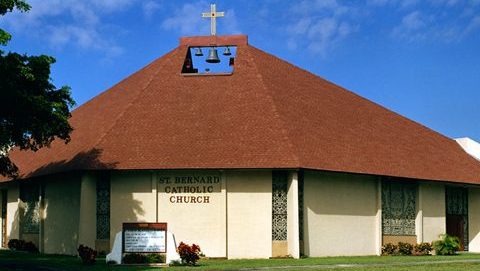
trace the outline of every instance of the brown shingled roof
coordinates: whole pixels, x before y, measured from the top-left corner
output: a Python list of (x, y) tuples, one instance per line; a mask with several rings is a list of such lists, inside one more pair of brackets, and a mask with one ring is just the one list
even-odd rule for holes
[[(51, 147), (42, 149), (37, 152), (13, 151), (10, 156), (20, 169), (22, 178), (74, 170), (95, 169), (212, 169), (249, 168), (302, 168), (432, 180), (480, 184), (480, 163), (465, 153), (455, 141), (380, 106), (336, 85), (249, 45), (246, 36), (222, 36), (213, 40), (209, 37), (193, 37), (181, 39), (180, 46), (73, 111), (71, 121), (74, 130), (69, 144), (54, 142)], [(188, 46), (210, 45), (238, 45), (234, 73), (229, 76), (183, 76), (180, 72)]]

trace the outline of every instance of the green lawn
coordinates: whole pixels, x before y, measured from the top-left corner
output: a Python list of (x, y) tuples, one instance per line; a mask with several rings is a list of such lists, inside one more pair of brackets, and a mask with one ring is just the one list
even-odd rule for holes
[[(230, 270), (263, 268), (262, 270), (272, 269), (285, 270), (350, 270), (354, 271), (361, 270), (414, 270), (476, 270), (480, 271), (480, 254), (463, 254), (454, 256), (427, 256), (419, 257), (415, 256), (405, 257), (400, 256), (390, 257), (379, 257), (375, 256), (359, 257), (339, 257), (309, 258), (297, 260), (289, 259), (251, 260), (201, 260), (198, 267), (169, 267), (165, 269), (173, 271), (190, 270), (188, 271), (203, 270)], [(142, 270), (153, 270), (158, 268), (150, 267), (128, 266), (112, 266), (104, 264), (104, 259), (99, 258), (96, 265), (90, 266), (83, 266), (77, 257), (54, 255), (31, 254), (4, 250), (0, 250), (0, 270), (10, 271), (11, 270), (36, 270), (41, 267), (48, 271), (67, 270), (115, 270), (119, 271)]]

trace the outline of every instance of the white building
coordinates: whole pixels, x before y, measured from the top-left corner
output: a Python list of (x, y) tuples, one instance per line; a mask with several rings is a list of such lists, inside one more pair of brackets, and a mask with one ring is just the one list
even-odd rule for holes
[[(108, 251), (123, 222), (166, 222), (178, 241), (199, 244), (207, 257), (264, 258), (289, 255), (294, 256), (372, 255), (379, 254), (383, 243), (403, 241), (412, 243), (433, 241), (442, 233), (455, 234), (461, 238), (465, 249), (480, 253), (480, 163), (465, 152), (457, 142), (321, 78), (249, 45), (245, 35), (229, 36), (182, 38), (178, 47), (75, 110), (70, 121), (74, 128), (69, 145), (59, 141), (35, 153), (14, 151), (10, 155), (21, 171), (19, 180), (4, 179), (0, 185), (2, 200), (2, 238), (4, 247), (8, 239), (17, 238), (34, 241), (44, 253), (76, 254), (77, 245), (82, 244)], [(222, 63), (229, 63), (228, 72), (199, 72), (199, 56), (193, 55), (200, 46), (205, 53), (213, 47), (233, 50), (233, 56), (220, 56)]]

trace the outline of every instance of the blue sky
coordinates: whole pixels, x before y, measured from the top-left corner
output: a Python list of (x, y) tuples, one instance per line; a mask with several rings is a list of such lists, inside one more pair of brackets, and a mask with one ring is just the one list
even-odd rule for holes
[[(336, 83), (392, 110), (453, 138), (468, 136), (480, 142), (480, 0), (380, 0), (346, 1), (335, 0), (287, 1), (276, 0), (260, 1), (237, 0), (233, 1), (215, 1), (218, 11), (226, 11), (226, 17), (218, 19), (218, 34), (248, 34), (250, 44)], [(0, 26), (13, 34), (13, 39), (5, 49), (23, 53), (52, 55), (57, 59), (52, 76), (55, 86), (68, 85), (72, 87), (73, 96), (79, 106), (142, 67), (176, 47), (180, 36), (209, 34), (209, 21), (201, 18), (200, 13), (209, 10), (210, 1), (96, 0), (30, 0), (32, 11), (22, 14), (17, 12), (0, 17)]]

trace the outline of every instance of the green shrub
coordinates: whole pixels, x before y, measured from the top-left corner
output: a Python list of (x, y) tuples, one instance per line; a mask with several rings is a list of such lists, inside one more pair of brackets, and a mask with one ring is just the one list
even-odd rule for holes
[(7, 245), (10, 250), (19, 250), (23, 245), (24, 241), (22, 240), (15, 239), (11, 239), (9, 240)]
[(125, 254), (123, 258), (122, 263), (127, 264), (138, 264), (147, 263), (147, 258), (144, 254), (136, 253), (127, 253), (129, 254)]
[(422, 242), (424, 243), (417, 244), (414, 246), (414, 250), (413, 254), (417, 256), (420, 256), (429, 255), (432, 250), (432, 246), (430, 243)]
[(165, 263), (166, 261), (166, 256), (163, 254), (151, 253), (146, 255), (147, 261), (149, 263)]
[(398, 246), (391, 243), (388, 243), (382, 246), (382, 255), (386, 256), (393, 255), (397, 255), (398, 253)]
[(182, 263), (182, 264), (191, 265), (196, 265), (196, 262), (200, 259), (200, 255), (201, 251), (199, 246), (195, 244), (189, 245), (182, 242), (180, 242), (178, 249), (177, 247), (177, 252), (179, 253)]
[(413, 249), (413, 245), (409, 243), (399, 242), (398, 245), (398, 254), (401, 255), (405, 256), (412, 255)]
[(460, 241), (458, 237), (452, 236), (446, 234), (438, 236), (442, 239), (433, 242), (433, 247), (437, 255), (454, 255), (460, 248)]
[(87, 246), (80, 244), (77, 250), (78, 252), (78, 254), (84, 264), (91, 265), (95, 263), (95, 260), (97, 255), (97, 251)]
[(10, 239), (7, 245), (9, 249), (19, 251), (24, 251), (32, 253), (38, 253), (39, 251), (35, 244), (32, 242), (25, 242), (24, 240), (14, 239)]
[(172, 260), (169, 264), (169, 266), (182, 266), (182, 262), (179, 260)]
[(152, 253), (145, 254), (137, 253), (129, 253), (124, 255), (123, 259), (123, 263), (126, 264), (137, 264), (158, 263), (165, 263), (166, 261), (166, 257), (164, 254)]

